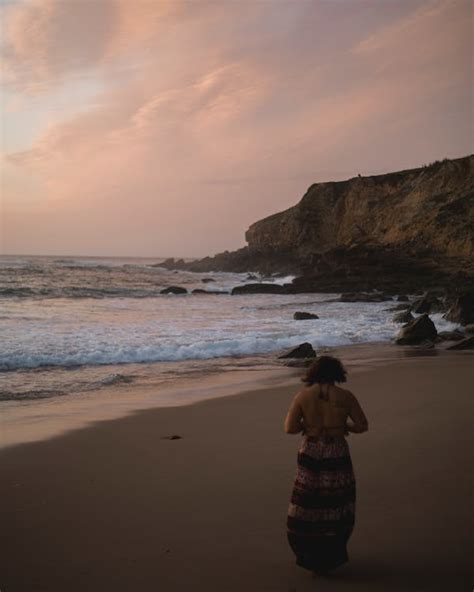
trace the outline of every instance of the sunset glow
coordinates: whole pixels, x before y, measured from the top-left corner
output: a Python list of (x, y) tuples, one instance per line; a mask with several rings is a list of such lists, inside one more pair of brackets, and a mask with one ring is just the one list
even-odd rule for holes
[(471, 2), (462, 0), (373, 2), (228, 0), (224, 2), (127, 0), (21, 0), (2, 3), (3, 93), (2, 253), (162, 256), (201, 256), (243, 246), (245, 228), (258, 219), (295, 204), (311, 183), (415, 167), (444, 157), (455, 158), (472, 152), (470, 123), (472, 116)]

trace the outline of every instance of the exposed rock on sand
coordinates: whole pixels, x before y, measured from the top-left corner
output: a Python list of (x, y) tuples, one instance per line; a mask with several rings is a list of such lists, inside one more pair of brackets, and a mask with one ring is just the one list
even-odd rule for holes
[(319, 319), (318, 315), (312, 313), (304, 312), (295, 312), (293, 316), (294, 321), (295, 320), (302, 320)]
[(438, 333), (438, 339), (441, 341), (460, 341), (464, 339), (465, 339), (465, 334), (459, 331), (455, 330), (453, 331), (443, 331)]
[(474, 349), (474, 336), (470, 336), (458, 342), (457, 343), (452, 345), (447, 348), (449, 350), (463, 350)]
[(419, 344), (426, 340), (433, 341), (437, 338), (437, 331), (435, 325), (426, 313), (425, 313), (403, 327), (400, 331), (395, 340), (398, 345), (406, 345)]
[(301, 344), (297, 347), (284, 354), (283, 354), (278, 357), (279, 359), (300, 358), (316, 358), (316, 353), (313, 347), (310, 343), (306, 342)]

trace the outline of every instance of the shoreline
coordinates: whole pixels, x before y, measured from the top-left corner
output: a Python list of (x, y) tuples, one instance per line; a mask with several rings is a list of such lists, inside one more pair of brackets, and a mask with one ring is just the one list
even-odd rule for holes
[[(243, 392), (300, 383), (300, 378), (304, 372), (303, 368), (285, 366), (277, 361), (279, 353), (262, 357), (266, 360), (263, 364), (236, 369), (226, 370), (224, 366), (214, 371), (197, 371), (196, 375), (179, 377), (167, 383), (157, 385), (115, 384), (86, 392), (35, 400), (0, 401), (0, 450), (25, 443), (37, 442), (103, 421), (118, 419), (142, 410), (192, 405), (203, 401), (235, 396)], [(407, 346), (397, 346), (389, 342), (367, 342), (358, 344), (321, 348), (317, 352), (340, 356), (350, 371), (360, 372), (370, 367), (392, 363), (406, 358), (427, 356), (452, 355), (441, 347), (433, 350)], [(256, 359), (239, 357), (239, 361)]]
[[(285, 534), (286, 512), (295, 471), (300, 437), (283, 433), (283, 420), (298, 383), (244, 392), (184, 406), (140, 410), (119, 419), (103, 421), (52, 438), (0, 450), (3, 537), (0, 550), (4, 559), (0, 584), (6, 591), (97, 592), (157, 589), (175, 592), (185, 590), (242, 592), (329, 590), (429, 592), (448, 589), (459, 592), (470, 589), (470, 503), (470, 473), (466, 473), (472, 442), (469, 383), (473, 378), (472, 354), (452, 351), (446, 355), (415, 356), (367, 366), (349, 375), (348, 387), (357, 395), (369, 418), (369, 433), (349, 437), (358, 490), (355, 532), (349, 543), (350, 562), (328, 580), (315, 582), (307, 572), (296, 567)], [(183, 436), (180, 440), (164, 439), (174, 433)]]

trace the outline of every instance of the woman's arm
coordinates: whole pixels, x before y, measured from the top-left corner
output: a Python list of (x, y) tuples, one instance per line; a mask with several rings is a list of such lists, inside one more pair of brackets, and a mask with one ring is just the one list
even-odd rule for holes
[(346, 423), (346, 428), (348, 432), (358, 433), (362, 433), (368, 431), (368, 420), (357, 399), (351, 392), (349, 392), (350, 398), (350, 407), (349, 416), (353, 422), (349, 423)]
[(299, 392), (294, 398), (291, 404), (286, 417), (284, 425), (285, 432), (288, 434), (297, 434), (303, 431), (304, 434), (304, 422), (302, 410), (301, 406), (299, 402)]

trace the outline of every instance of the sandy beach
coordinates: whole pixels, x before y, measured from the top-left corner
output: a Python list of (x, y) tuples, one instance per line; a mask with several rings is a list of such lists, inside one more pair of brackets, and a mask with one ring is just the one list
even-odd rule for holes
[[(470, 413), (474, 367), (471, 352), (440, 352), (435, 355), (401, 357), (351, 373), (348, 387), (356, 394), (370, 419), (369, 433), (348, 436), (357, 480), (356, 528), (349, 544), (350, 562), (325, 579), (316, 579), (296, 565), (286, 539), (286, 514), (296, 466), (296, 456), (301, 437), (284, 434), (283, 421), (290, 401), (300, 387), (297, 376), (292, 383), (177, 407), (142, 410), (122, 418), (104, 421), (45, 440), (13, 446), (1, 451), (1, 592), (95, 592), (139, 590), (229, 592), (378, 591), (467, 591), (473, 588), (470, 574), (472, 417)], [(175, 434), (183, 438), (174, 440), (164, 438)]]

